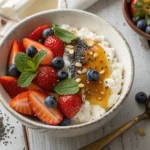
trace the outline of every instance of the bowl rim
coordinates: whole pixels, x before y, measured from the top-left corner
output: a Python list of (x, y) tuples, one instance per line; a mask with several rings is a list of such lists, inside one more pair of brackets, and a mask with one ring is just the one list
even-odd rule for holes
[(73, 12), (80, 13), (91, 16), (95, 18), (100, 19), (106, 24), (118, 33), (120, 37), (125, 43), (127, 50), (129, 54), (130, 58), (129, 58), (131, 62), (131, 74), (130, 78), (129, 85), (127, 88), (127, 90), (124, 97), (123, 96), (121, 100), (120, 98), (120, 102), (117, 103), (108, 111), (101, 117), (98, 119), (88, 122), (80, 124), (68, 126), (55, 126), (44, 124), (45, 123), (36, 122), (33, 120), (31, 120), (18, 113), (9, 106), (8, 107), (8, 103), (4, 100), (1, 100), (2, 103), (5, 108), (14, 116), (20, 120), (24, 123), (26, 123), (32, 125), (32, 126), (41, 128), (57, 130), (62, 130), (73, 129), (85, 127), (93, 124), (98, 123), (108, 116), (116, 111), (120, 105), (124, 102), (130, 91), (133, 83), (134, 75), (134, 62), (132, 53), (130, 48), (127, 42), (121, 33), (112, 25), (108, 22), (102, 18), (96, 15), (82, 10), (72, 9), (56, 9), (52, 10), (48, 10), (38, 13), (35, 14), (26, 18), (21, 21), (10, 30), (3, 39), (0, 44), (0, 48), (1, 47), (11, 32), (17, 28), (19, 26), (28, 20), (40, 15), (41, 15), (53, 12), (53, 13), (58, 12), (63, 12), (61, 11), (69, 12)]
[(143, 31), (138, 28), (133, 22), (131, 18), (128, 13), (129, 13), (131, 12), (127, 12), (126, 5), (128, 5), (127, 0), (122, 0), (122, 8), (123, 14), (127, 22), (132, 29), (138, 34), (148, 39), (150, 39), (150, 35)]

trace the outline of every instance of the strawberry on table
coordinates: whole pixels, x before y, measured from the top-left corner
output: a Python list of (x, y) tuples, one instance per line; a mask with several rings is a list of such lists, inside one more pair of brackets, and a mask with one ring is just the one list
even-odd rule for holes
[(70, 118), (72, 118), (77, 114), (81, 107), (82, 101), (82, 100), (81, 96), (77, 94), (72, 94), (74, 95), (66, 95), (60, 96), (58, 101), (58, 105), (65, 117)]
[(12, 64), (14, 64), (15, 57), (18, 52), (22, 52), (24, 49), (24, 48), (21, 42), (17, 40), (14, 40), (12, 46), (12, 47), (9, 54), (8, 61), (8, 66)]
[(26, 50), (29, 46), (33, 46), (39, 51), (44, 50), (48, 51), (47, 52), (46, 56), (40, 64), (45, 65), (51, 65), (53, 57), (53, 52), (51, 51), (52, 50), (47, 47), (43, 45), (38, 42), (32, 40), (28, 38), (24, 38), (23, 40), (23, 44)]
[(40, 91), (35, 90), (31, 90), (30, 92), (29, 90), (29, 103), (32, 109), (39, 119), (45, 123), (51, 125), (57, 125), (63, 120), (63, 116), (62, 114), (57, 107), (55, 108), (48, 108), (44, 103), (45, 98), (49, 95), (45, 93)]
[(65, 46), (64, 42), (61, 41), (58, 37), (54, 36), (50, 36), (47, 38), (46, 39), (44, 43), (45, 46), (51, 49), (54, 54), (54, 57), (58, 57), (56, 56), (62, 57), (64, 53), (64, 46)]
[(36, 76), (34, 80), (36, 83), (38, 85), (42, 88), (47, 91), (53, 91), (54, 88), (58, 81), (57, 74), (56, 70), (53, 68), (49, 66), (41, 66), (38, 71), (38, 74)]
[(29, 36), (30, 39), (35, 40), (40, 40), (38, 39), (42, 38), (42, 32), (46, 29), (52, 27), (49, 25), (44, 25), (42, 26), (41, 26), (35, 29)]
[(13, 98), (19, 94), (23, 92), (29, 90), (27, 88), (23, 88), (19, 87), (17, 82), (17, 78), (9, 76), (4, 76), (0, 77), (0, 84), (2, 84), (2, 85), (5, 90), (9, 95), (12, 99)]
[(14, 109), (16, 111), (22, 114), (27, 115), (33, 115), (34, 114), (29, 104), (28, 99), (28, 92), (25, 92), (21, 93), (12, 99), (10, 103), (10, 107)]

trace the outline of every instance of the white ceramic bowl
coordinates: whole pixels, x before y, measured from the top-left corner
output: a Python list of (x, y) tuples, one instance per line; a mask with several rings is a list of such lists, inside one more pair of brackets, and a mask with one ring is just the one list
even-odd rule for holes
[(134, 66), (132, 54), (128, 45), (123, 36), (111, 25), (100, 17), (84, 11), (64, 9), (60, 9), (58, 10), (52, 10), (39, 13), (29, 17), (23, 20), (14, 27), (5, 37), (2, 41), (0, 45), (0, 61), (1, 59), (0, 68), (0, 76), (5, 75), (7, 63), (7, 59), (13, 40), (16, 39), (20, 40), (25, 37), (33, 30), (37, 27), (41, 25), (49, 23), (60, 24), (69, 24), (75, 27), (85, 27), (94, 32), (104, 35), (114, 48), (115, 48), (117, 57), (124, 67), (124, 82), (123, 87), (120, 98), (114, 106), (106, 113), (100, 118), (91, 122), (86, 123), (82, 124), (64, 127), (47, 125), (41, 122), (28, 117), (22, 115), (10, 108), (9, 103), (11, 99), (0, 85), (0, 98), (5, 108), (15, 117), (25, 125), (30, 128), (36, 129), (40, 132), (47, 132), (54, 136), (64, 137), (75, 136), (85, 134), (95, 130), (99, 128), (111, 119), (116, 115), (123, 102), (127, 96), (131, 88), (133, 80), (134, 74)]

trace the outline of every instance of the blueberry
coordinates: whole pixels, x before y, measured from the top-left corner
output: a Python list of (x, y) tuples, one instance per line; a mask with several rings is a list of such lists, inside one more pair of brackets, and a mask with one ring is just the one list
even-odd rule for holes
[(46, 37), (50, 36), (54, 35), (54, 32), (52, 28), (49, 28), (45, 29), (42, 33), (43, 38), (48, 38)]
[(144, 31), (145, 31), (145, 30), (147, 26), (145, 19), (140, 19), (139, 21), (138, 19), (137, 26), (138, 28)]
[(97, 81), (98, 80), (100, 76), (98, 72), (95, 70), (91, 69), (87, 71), (86, 76), (89, 81)]
[(59, 80), (63, 80), (67, 78), (68, 78), (68, 72), (63, 70), (59, 70), (61, 71), (58, 71), (57, 75), (59, 79)]
[(47, 99), (44, 100), (44, 104), (49, 108), (53, 108), (57, 107), (57, 101), (55, 97), (53, 96), (49, 96), (45, 98)]
[(64, 66), (64, 62), (63, 58), (59, 57), (55, 57), (52, 61), (52, 67), (56, 69), (62, 69)]
[(135, 100), (139, 103), (145, 103), (147, 100), (147, 95), (143, 92), (138, 92), (135, 96)]
[(15, 64), (13, 64), (9, 66), (7, 72), (7, 74), (8, 76), (19, 77), (21, 73), (20, 73)]
[(38, 41), (39, 43), (44, 44), (44, 39), (39, 39)]
[(149, 34), (150, 34), (150, 26), (147, 26), (145, 32)]
[(136, 26), (137, 24), (137, 23), (139, 19), (138, 19), (134, 17), (133, 16), (132, 21), (133, 21)]
[(31, 46), (29, 46), (26, 51), (27, 55), (31, 57), (34, 57), (37, 52), (38, 52), (36, 48), (37, 47)]
[(65, 118), (64, 118), (62, 122), (61, 121), (60, 126), (67, 126), (71, 125), (71, 119)]

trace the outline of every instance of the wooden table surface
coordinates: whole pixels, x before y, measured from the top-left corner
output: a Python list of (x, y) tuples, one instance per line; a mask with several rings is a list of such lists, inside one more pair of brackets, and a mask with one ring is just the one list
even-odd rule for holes
[[(137, 92), (142, 91), (146, 92), (148, 95), (150, 92), (150, 50), (149, 46), (148, 41), (140, 37), (133, 31), (131, 29), (126, 22), (123, 16), (122, 11), (121, 4), (121, 0), (99, 0), (99, 1), (86, 10), (91, 12), (105, 19), (115, 26), (124, 36), (128, 42), (132, 50), (134, 58), (135, 64), (135, 74), (134, 83), (131, 91), (125, 102), (123, 107), (119, 114), (111, 121), (104, 126), (98, 130), (92, 133), (78, 137), (70, 138), (62, 138), (50, 137), (52, 135), (42, 134), (30, 129), (27, 130), (30, 150), (76, 150), (85, 145), (86, 145), (112, 131), (128, 121), (132, 118), (138, 115), (144, 111), (144, 107), (137, 104), (135, 101), (134, 97)], [(115, 140), (104, 148), (104, 150), (150, 150), (150, 121), (143, 121), (130, 129), (120, 136)], [(4, 142), (4, 140), (0, 141), (0, 150), (22, 150), (26, 149), (24, 139), (21, 122), (20, 123), (4, 109), (0, 103), (0, 117), (4, 116), (4, 124), (6, 125), (6, 129), (13, 128), (14, 125), (14, 132), (12, 133), (9, 132), (5, 138), (8, 143)], [(137, 131), (137, 127), (143, 128), (146, 134), (144, 137), (140, 136)]]

